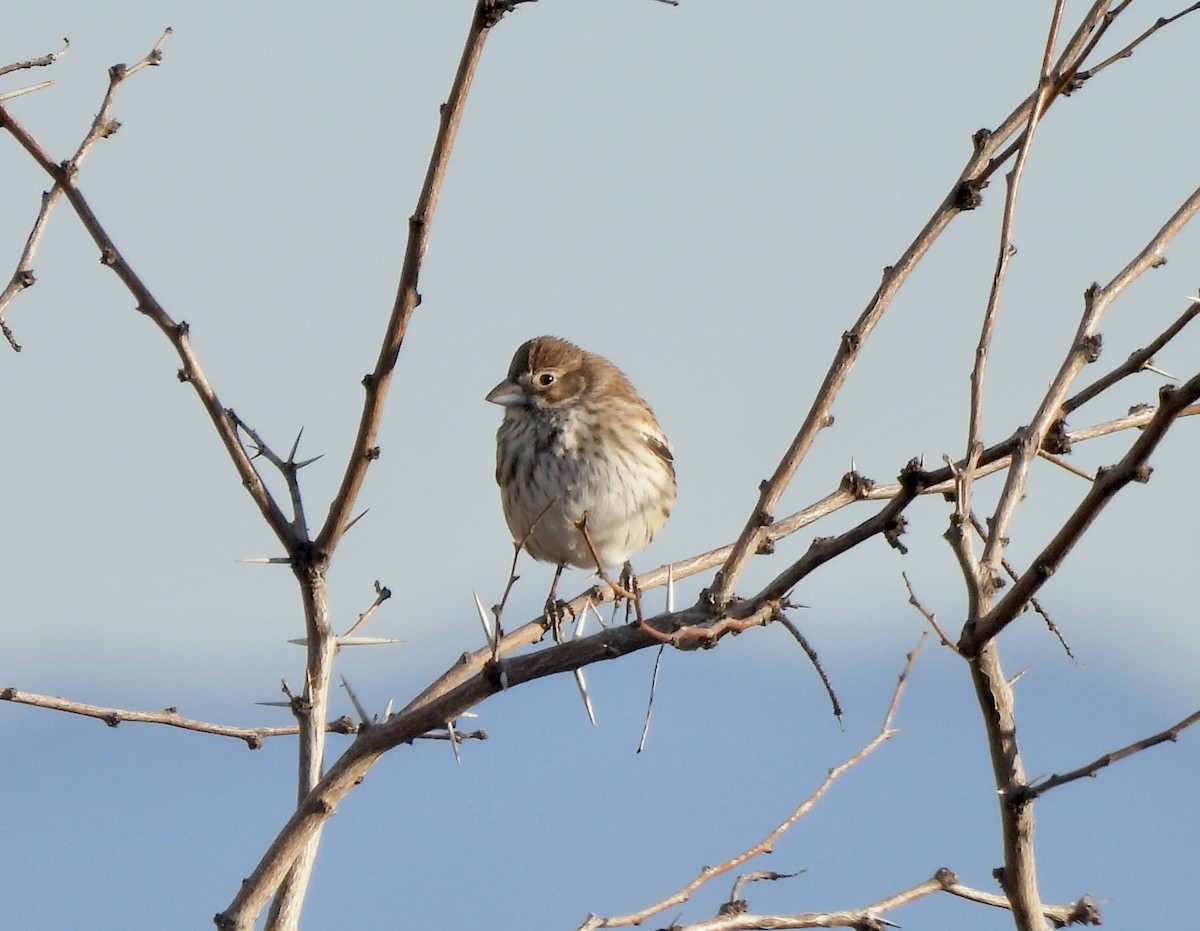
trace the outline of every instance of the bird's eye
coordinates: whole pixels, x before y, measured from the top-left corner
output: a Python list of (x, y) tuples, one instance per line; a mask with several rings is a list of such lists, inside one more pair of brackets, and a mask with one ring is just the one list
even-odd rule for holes
[(536, 377), (537, 384), (542, 387), (548, 387), (556, 381), (556, 376), (550, 372), (542, 372)]

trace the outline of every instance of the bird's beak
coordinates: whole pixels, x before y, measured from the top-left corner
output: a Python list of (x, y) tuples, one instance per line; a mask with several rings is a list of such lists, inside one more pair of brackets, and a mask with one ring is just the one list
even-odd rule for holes
[(507, 407), (523, 403), (525, 399), (525, 393), (521, 386), (506, 379), (494, 387), (485, 397), (486, 401)]

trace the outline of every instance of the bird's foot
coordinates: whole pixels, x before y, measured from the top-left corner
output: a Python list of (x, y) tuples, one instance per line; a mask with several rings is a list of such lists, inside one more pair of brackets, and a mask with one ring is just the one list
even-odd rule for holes
[(563, 623), (569, 619), (573, 619), (574, 615), (568, 603), (551, 595), (547, 600), (544, 607), (543, 622), (546, 629), (552, 632), (553, 638), (556, 644), (564, 643), (563, 632)]

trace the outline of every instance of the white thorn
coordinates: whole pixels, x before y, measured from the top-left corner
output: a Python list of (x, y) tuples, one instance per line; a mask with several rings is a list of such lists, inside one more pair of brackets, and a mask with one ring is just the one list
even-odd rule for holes
[(574, 678), (584, 704), (585, 709), (592, 726), (595, 727), (596, 723), (593, 706), (588, 693), (583, 671), (581, 668), (574, 670)]
[(1173, 381), (1179, 381), (1178, 377), (1173, 375), (1158, 368), (1152, 364), (1147, 363), (1142, 366), (1143, 370), (1153, 372)]
[(0, 94), (0, 102), (4, 101), (51, 86), (55, 82), (48, 80), (40, 83)]
[(494, 641), (494, 636), (492, 630), (490, 614), (485, 609), (477, 593), (473, 591), (472, 593), (479, 617), (485, 636), (486, 645), (491, 646)]

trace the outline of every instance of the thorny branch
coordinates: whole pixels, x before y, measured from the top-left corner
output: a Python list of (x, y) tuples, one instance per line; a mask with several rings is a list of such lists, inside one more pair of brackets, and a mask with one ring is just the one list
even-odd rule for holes
[[(1008, 899), (963, 885), (953, 871), (942, 867), (931, 879), (863, 907), (837, 911), (762, 915), (738, 909), (727, 909), (714, 918), (686, 925), (672, 925), (670, 931), (763, 931), (767, 929), (850, 928), (856, 931), (881, 931), (886, 927), (900, 927), (881, 916), (902, 906), (936, 893), (943, 892), (978, 903), (1005, 909), (1011, 908)], [(1102, 923), (1099, 911), (1089, 897), (1085, 896), (1076, 902), (1065, 906), (1042, 905), (1042, 915), (1056, 927), (1064, 927), (1071, 924), (1098, 925)]]
[[(1052, 63), (1064, 8), (1064, 0), (1056, 0), (1030, 113), (1020, 140), (1013, 167), (1006, 178), (1006, 193), (1001, 223), (998, 256), (992, 280), (970, 379), (970, 406), (965, 467), (961, 470), (955, 501), (952, 544), (964, 575), (971, 617), (978, 614), (990, 603), (997, 565), (1003, 554), (1002, 545), (1017, 500), (1011, 493), (1011, 477), (1025, 468), (1041, 446), (1040, 438), (1030, 444), (1018, 446), (1006, 477), (1006, 485), (992, 518), (992, 532), (985, 537), (982, 557), (977, 559), (969, 536), (960, 535), (972, 507), (972, 494), (977, 458), (982, 448), (983, 401), (987, 363), (999, 310), (1001, 293), (1010, 261), (1015, 252), (1012, 236), (1015, 213), (1021, 181), (1040, 119), (1053, 98), (1056, 84)], [(1036, 902), (1030, 901), (1027, 910), (1036, 910)]]
[(590, 915), (578, 931), (592, 931), (596, 929), (640, 925), (648, 918), (669, 908), (687, 901), (699, 889), (715, 878), (736, 869), (755, 857), (772, 851), (777, 840), (813, 808), (841, 776), (863, 760), (895, 734), (892, 723), (912, 667), (920, 653), (924, 635), (906, 658), (906, 664), (901, 672), (878, 734), (850, 758), (830, 770), (825, 779), (813, 794), (796, 808), (779, 825), (756, 844), (714, 866), (705, 867), (696, 878), (668, 897), (633, 913), (607, 918)]
[[(929, 473), (910, 465), (897, 485), (876, 487), (855, 474), (848, 475), (839, 489), (825, 499), (787, 519), (775, 521), (774, 514), (785, 487), (795, 473), (820, 430), (831, 423), (830, 409), (862, 346), (908, 274), (953, 217), (978, 205), (979, 192), (999, 166), (1016, 154), (1016, 163), (1010, 178), (1010, 199), (1014, 200), (1020, 173), (1037, 122), (1058, 95), (1075, 90), (1094, 74), (1124, 56), (1163, 25), (1200, 7), (1198, 3), (1149, 29), (1123, 51), (1085, 72), (1079, 69), (1113, 19), (1127, 4), (1108, 12), (1108, 3), (1095, 3), (1052, 69), (1050, 65), (1062, 3), (1058, 4), (1037, 92), (1016, 109), (995, 132), (978, 134), (974, 155), (937, 211), (897, 263), (885, 270), (883, 281), (852, 329), (846, 333), (810, 412), (774, 474), (762, 487), (758, 506), (735, 543), (674, 565), (676, 579), (724, 563), (709, 592), (710, 604), (721, 610), (717, 613), (701, 607), (661, 616), (648, 622), (677, 646), (710, 646), (726, 632), (735, 632), (779, 618), (781, 603), (787, 592), (813, 569), (861, 541), (881, 533), (897, 546), (904, 508), (919, 495), (936, 490), (961, 489), (964, 473), (968, 483), (989, 471), (1009, 469), (1009, 481), (1023, 483), (1024, 477), (1013, 479), (1015, 461), (1027, 464), (1042, 451), (1052, 423), (1061, 423), (1061, 416), (1074, 408), (1062, 398), (1075, 372), (1065, 373), (1046, 398), (1054, 398), (1059, 420), (1049, 421), (1040, 411), (1037, 430), (1020, 431), (1008, 440), (986, 451), (973, 442), (963, 461)], [(613, 630), (514, 659), (506, 658), (516, 647), (537, 641), (545, 630), (541, 623), (531, 623), (477, 654), (471, 656), (415, 699), (407, 708), (382, 724), (366, 726), (350, 749), (318, 783), (314, 775), (309, 792), (302, 778), (299, 808), (228, 911), (217, 919), (221, 927), (246, 927), (247, 916), (253, 915), (302, 855), (304, 846), (311, 844), (338, 801), (382, 753), (400, 743), (435, 734), (436, 727), (499, 689), (500, 681), (510, 687), (541, 676), (580, 668), (588, 663), (612, 658), (658, 643), (652, 635), (636, 628)], [(325, 631), (329, 623), (315, 615), (324, 611), (323, 571), (334, 547), (351, 522), (349, 517), (370, 461), (379, 455), (375, 444), (381, 411), (409, 319), (421, 299), (417, 290), (420, 262), (428, 243), (428, 228), (444, 177), (450, 149), (461, 117), (461, 108), (488, 29), (515, 4), (480, 0), (451, 94), (445, 107), (434, 153), (417, 208), (409, 222), (409, 241), (396, 299), (376, 367), (365, 379), (366, 395), (358, 435), (340, 489), (305, 567), (311, 575), (296, 574), (310, 587), (305, 600), (310, 645), (316, 642), (333, 643), (328, 637), (312, 636), (312, 630)], [(55, 186), (46, 198), (13, 280), (0, 298), (0, 315), (15, 294), (32, 283), (32, 260), (55, 197), (64, 193), (101, 250), (102, 257), (138, 299), (139, 307), (167, 334), (184, 364), (179, 378), (194, 385), (244, 482), (265, 518), (293, 555), (308, 541), (295, 480), (294, 450), (280, 470), (292, 469), (289, 485), (296, 518), (289, 523), (268, 493), (240, 443), (239, 427), (264, 451), (256, 436), (231, 412), (221, 408), (191, 351), (185, 323), (176, 324), (154, 300), (96, 220), (75, 182), (79, 166), (92, 144), (118, 128), (109, 115), (113, 93), (121, 80), (142, 67), (158, 63), (162, 39), (151, 54), (132, 68), (116, 65), (110, 74), (110, 90), (91, 130), (74, 158), (57, 166), (0, 102), (0, 126), (8, 130), (55, 180)], [(857, 501), (888, 500), (883, 509), (840, 537), (815, 542), (808, 552), (751, 599), (734, 600), (733, 589), (748, 559), (775, 541), (840, 508)], [(1197, 412), (1196, 378), (1175, 392), (1165, 392), (1158, 411), (1146, 411), (1094, 429), (1111, 431), (1141, 426), (1146, 429), (1117, 468), (1098, 474), (1091, 491), (1076, 513), (1083, 512), (1076, 539), (1112, 494), (1132, 480), (1145, 480), (1147, 458), (1175, 418)], [(1036, 562), (992, 612), (965, 635), (958, 646), (978, 661), (990, 641), (1009, 620), (1001, 620), (1001, 607), (1010, 610), (1020, 601), (1019, 611), (1073, 544), (1071, 539)], [(1092, 290), (1084, 320), (1090, 325), (1097, 323), (1104, 305), (1122, 290), (1136, 274), (1126, 278), (1120, 276), (1106, 289)], [(144, 720), (185, 727), (172, 709), (157, 713), (125, 712), (88, 706), (96, 711), (92, 716), (118, 723), (111, 715), (124, 715), (120, 720)], [(1134, 368), (1135, 355), (1115, 373), (1110, 384), (1143, 367), (1152, 354), (1176, 334), (1196, 312), (1191, 307), (1180, 323), (1145, 350), (1146, 356)], [(939, 877), (915, 888), (949, 892), (982, 901), (939, 873)], [(869, 927), (879, 909), (900, 904), (895, 897), (856, 913), (853, 927)], [(234, 729), (214, 730), (223, 726), (190, 721), (211, 733), (222, 733), (249, 741), (249, 732), (271, 737), (275, 734)], [(1149, 259), (1137, 274), (1161, 259), (1161, 249), (1187, 220), (1190, 214), (1152, 250), (1148, 247)], [(668, 574), (665, 568), (640, 579), (643, 589), (662, 583)], [(1025, 787), (1027, 801), (1051, 786), (1052, 780), (1035, 787)], [(597, 603), (604, 600), (603, 592), (593, 590), (579, 597)], [(1010, 241), (1011, 209), (1007, 209), (1002, 242)], [(1067, 434), (1062, 426), (1058, 434), (1069, 442), (1085, 438), (1083, 432)], [(1109, 385), (1103, 384), (1090, 394), (1076, 395), (1079, 405)], [(751, 925), (706, 923), (694, 927), (747, 927)], [(1024, 128), (1019, 140), (1001, 152), (1001, 146)], [(761, 924), (753, 927), (803, 927), (807, 924)], [(16, 690), (6, 690), (0, 698), (19, 700)], [(50, 63), (55, 55), (45, 60), (30, 60), (24, 67)], [(729, 915), (714, 920), (747, 920), (750, 916)], [(889, 721), (903, 683), (903, 675), (888, 715)], [(1002, 247), (1000, 263), (1006, 263), (1010, 251)], [(323, 731), (333, 726), (321, 719), (315, 722)], [(420, 725), (432, 716), (434, 723), (421, 730)], [(1055, 785), (1081, 776), (1068, 774)], [(996, 293), (1002, 280), (1002, 267), (996, 278)], [(1008, 907), (1008, 899), (987, 903)], [(1091, 332), (1081, 323), (1081, 333), (1090, 338)], [(320, 776), (319, 753), (314, 774)], [(991, 541), (1003, 540), (996, 530)], [(1088, 352), (1077, 351), (1076, 362)], [(88, 714), (75, 708), (58, 709)], [(5, 333), (17, 348), (6, 326)], [(1087, 341), (1081, 338), (1074, 351)], [(1016, 597), (1023, 585), (1027, 591)], [(886, 739), (882, 731), (878, 741)]]
[(1082, 778), (1094, 777), (1102, 769), (1142, 751), (1166, 742), (1175, 742), (1182, 731), (1190, 727), (1200, 721), (1200, 711), (1197, 711), (1163, 731), (1132, 743), (1122, 748), (1107, 753), (1089, 763), (1063, 774), (1056, 774), (1026, 787), (1021, 796), (1022, 801), (1035, 799), (1049, 790)]
[(882, 282), (852, 327), (844, 334), (810, 410), (772, 476), (760, 485), (759, 499), (706, 595), (719, 607), (731, 600), (734, 588), (749, 559), (760, 550), (783, 494), (821, 430), (832, 423), (831, 411), (835, 399), (853, 367), (864, 344), (917, 264), (953, 219), (962, 212), (976, 208), (982, 201), (980, 192), (997, 169), (1015, 155), (1022, 140), (1001, 151), (1004, 144), (1038, 118), (1065, 92), (1078, 90), (1087, 80), (1078, 71), (1116, 16), (1106, 18), (1109, 4), (1102, 0), (1091, 7), (1049, 71), (1051, 78), (1048, 92), (1042, 84), (992, 131), (982, 130), (974, 136), (975, 151), (933, 215), (894, 265), (885, 267)]
[[(14, 352), (21, 349), (4, 318), (5, 311), (17, 294), (36, 283), (32, 263), (41, 241), (54, 206), (64, 191), (57, 181), (51, 190), (42, 195), (40, 208), (13, 275), (0, 296), (0, 329)], [(118, 65), (110, 69), (108, 87), (100, 108), (83, 140), (67, 164), (75, 173), (97, 142), (116, 132), (120, 124), (111, 118), (111, 110), (117, 89), (124, 80), (147, 67), (155, 66), (161, 61), (163, 44), (172, 31), (167, 28), (150, 53), (132, 66)], [(64, 38), (64, 47), (55, 53), (0, 68), (0, 76), (17, 70), (51, 65), (68, 50), (69, 44)], [(0, 110), (0, 126), (5, 126), (6, 111)], [(0, 108), (3, 103), (10, 95), (0, 95)]]
[[(102, 706), (68, 700), (55, 696), (32, 693), (6, 687), (0, 689), (0, 701), (8, 701), (98, 719), (113, 728), (123, 723), (139, 723), (158, 724), (197, 732), (243, 740), (250, 749), (260, 749), (267, 738), (298, 735), (299, 726), (270, 727), (266, 726), (251, 728), (205, 722), (181, 716), (175, 707), (155, 712), (133, 710)], [(358, 734), (360, 727), (350, 718), (344, 715), (326, 722), (326, 732), (350, 735)], [(455, 739), (487, 739), (485, 731), (456, 732)], [(434, 730), (415, 739), (445, 740), (450, 736), (446, 732)]]

